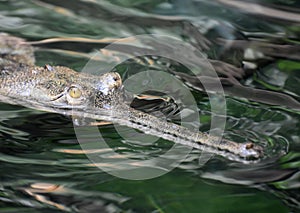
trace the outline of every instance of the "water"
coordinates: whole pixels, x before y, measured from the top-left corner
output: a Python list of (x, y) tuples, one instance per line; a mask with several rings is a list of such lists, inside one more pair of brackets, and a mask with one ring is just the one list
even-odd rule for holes
[[(139, 167), (145, 166), (141, 160), (153, 158), (166, 153), (174, 143), (145, 136), (140, 139), (120, 136), (133, 134), (131, 129), (124, 129), (117, 125), (101, 125), (99, 129), (103, 137), (112, 149), (97, 148), (98, 139), (96, 134), (87, 128), (87, 143), (95, 149), (83, 149), (78, 142), (74, 129), (72, 119), (68, 117), (1, 103), (0, 108), (0, 139), (1, 153), (0, 212), (255, 212), (299, 212), (299, 159), (300, 155), (299, 136), (299, 60), (297, 52), (299, 43), (299, 22), (276, 18), (276, 14), (268, 13), (268, 17), (258, 13), (253, 14), (256, 10), (245, 11), (215, 2), (202, 1), (168, 1), (74, 1), (70, 2), (56, 1), (0, 1), (0, 30), (33, 41), (56, 37), (64, 37), (68, 39), (36, 44), (36, 64), (64, 65), (81, 72), (95, 51), (108, 45), (107, 40), (88, 42), (83, 39), (114, 39), (143, 34), (155, 33), (174, 36), (199, 48), (212, 59), (227, 62), (239, 68), (244, 61), (244, 70), (220, 65), (223, 83), (231, 84), (242, 77), (241, 86), (236, 83), (230, 86), (225, 86), (227, 116), (224, 137), (239, 142), (250, 140), (265, 147), (266, 157), (258, 163), (244, 165), (215, 155), (207, 162), (203, 161), (205, 154), (193, 149), (178, 167), (162, 176), (147, 180), (133, 180), (121, 179), (109, 174), (98, 168), (100, 166), (110, 171), (127, 169), (127, 157), (140, 161)], [(187, 68), (171, 60), (159, 57), (150, 57), (137, 60), (130, 60), (114, 68), (125, 78), (146, 70), (166, 70), (170, 73), (175, 73), (191, 92), (196, 101), (201, 123), (200, 130), (209, 131), (211, 119), (209, 98)], [(165, 116), (178, 122), (178, 111), (184, 111), (184, 104), (162, 101), (157, 98), (142, 109), (160, 116)], [(277, 46), (271, 48), (256, 44), (257, 52), (250, 50), (245, 54), (245, 44), (231, 43), (229, 47), (220, 43), (224, 39), (236, 39), (242, 41), (252, 41), (280, 45), (288, 43), (290, 47)], [(101, 64), (101, 69), (105, 69), (111, 61), (115, 61), (131, 53), (112, 54), (106, 51), (96, 62)], [(275, 7), (289, 9), (295, 13), (299, 10), (296, 3), (279, 1), (273, 2)], [(97, 155), (111, 163), (94, 165), (86, 154)], [(157, 44), (165, 48), (166, 43), (159, 43), (138, 44), (143, 48)], [(168, 157), (171, 161), (181, 156), (179, 153)], [(207, 41), (195, 31), (195, 28), (206, 35)], [(264, 8), (268, 6), (272, 1), (265, 1)], [(149, 168), (158, 169), (153, 166), (148, 164)], [(70, 40), (76, 37), (78, 42)], [(120, 164), (114, 164), (116, 158)], [(182, 59), (189, 58), (183, 54)], [(264, 58), (259, 52), (264, 52)], [(251, 54), (258, 57), (251, 58)]]

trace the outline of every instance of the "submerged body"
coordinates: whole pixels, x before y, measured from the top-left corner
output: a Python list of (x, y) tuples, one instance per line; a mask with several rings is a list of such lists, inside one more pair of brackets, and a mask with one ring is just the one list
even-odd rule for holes
[(158, 136), (168, 140), (194, 147), (225, 156), (225, 157), (242, 162), (250, 162), (247, 160), (256, 160), (263, 156), (263, 152), (261, 147), (250, 142), (240, 143), (222, 139), (221, 141), (216, 137), (204, 133), (192, 131), (184, 127), (168, 122), (146, 113), (136, 110), (125, 104), (123, 98), (122, 81), (118, 73), (112, 72), (106, 73), (100, 76), (96, 76), (83, 73), (79, 73), (66, 67), (44, 65), (44, 67), (35, 66), (32, 47), (21, 39), (4, 34), (0, 34), (0, 51), (2, 56), (0, 60), (0, 101), (12, 104), (17, 104), (36, 109), (69, 115), (75, 115), (81, 117), (87, 117), (100, 120), (107, 120), (138, 129), (146, 133)]

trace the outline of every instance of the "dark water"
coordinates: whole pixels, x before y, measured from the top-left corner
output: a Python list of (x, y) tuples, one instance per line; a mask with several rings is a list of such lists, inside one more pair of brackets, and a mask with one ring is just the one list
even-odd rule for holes
[[(0, 110), (1, 181), (0, 186), (0, 212), (268, 212), (300, 212), (299, 179), (300, 156), (299, 133), (300, 108), (299, 97), (300, 93), (299, 22), (299, 4), (292, 1), (259, 1), (263, 4), (257, 10), (249, 0), (245, 7), (228, 4), (233, 1), (165, 1), (161, 0), (149, 1), (104, 1), (100, 0), (80, 1), (33, 0), (29, 1), (8, 0), (0, 2), (0, 30), (33, 42), (48, 38), (66, 38), (54, 41), (35, 44), (37, 64), (65, 65), (79, 71), (85, 67), (93, 53), (109, 44), (111, 40), (131, 36), (154, 33), (174, 36), (200, 50), (212, 59), (224, 62), (232, 65), (214, 64), (224, 86), (227, 111), (225, 137), (238, 142), (248, 140), (263, 145), (266, 155), (260, 162), (253, 164), (243, 164), (234, 162), (219, 156), (214, 156), (204, 163), (198, 156), (206, 156), (198, 150), (191, 151), (183, 162), (175, 169), (159, 177), (146, 180), (134, 180), (122, 179), (100, 170), (99, 165), (109, 170), (127, 170), (127, 158), (138, 159), (143, 167), (142, 160), (157, 156), (168, 151), (174, 143), (160, 139), (154, 143), (147, 143), (148, 137), (125, 139), (119, 135), (131, 134), (130, 129), (123, 129), (119, 126), (105, 125), (99, 127), (102, 136), (112, 149), (97, 149), (97, 135), (87, 129), (86, 142), (95, 149), (83, 149), (78, 142), (72, 119), (68, 117), (1, 103)], [(209, 131), (212, 112), (209, 98), (186, 67), (171, 60), (160, 57), (147, 57), (136, 60), (130, 60), (114, 68), (125, 78), (149, 69), (156, 70), (164, 70), (176, 75), (191, 91), (196, 101), (201, 123), (200, 130)], [(148, 110), (154, 113), (176, 119), (176, 114), (184, 108), (173, 103), (158, 102), (148, 103)], [(130, 53), (129, 46), (122, 46), (123, 53), (102, 52), (100, 59), (95, 59), (103, 69), (112, 61)], [(97, 155), (104, 159), (118, 159), (125, 162), (117, 165), (113, 163), (94, 165), (85, 154)], [(167, 51), (167, 43), (158, 41), (139, 45), (139, 47), (161, 48)], [(187, 59), (188, 55), (182, 55), (182, 59)], [(171, 160), (181, 156), (171, 156)], [(98, 41), (96, 39), (111, 39)], [(70, 38), (77, 38), (76, 42)], [(83, 39), (94, 39), (89, 41)]]

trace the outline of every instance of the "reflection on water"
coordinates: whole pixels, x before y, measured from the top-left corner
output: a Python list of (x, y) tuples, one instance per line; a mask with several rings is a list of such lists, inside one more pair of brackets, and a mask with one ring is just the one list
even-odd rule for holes
[[(74, 132), (72, 119), (61, 115), (46, 113), (5, 104), (0, 105), (0, 152), (1, 169), (0, 198), (0, 212), (200, 212), (299, 212), (299, 159), (300, 155), (299, 134), (299, 24), (297, 3), (290, 2), (271, 5), (271, 1), (264, 1), (264, 6), (257, 11), (252, 3), (239, 1), (184, 1), (148, 1), (68, 1), (44, 0), (20, 1), (12, 0), (0, 2), (0, 27), (2, 31), (34, 41), (55, 37), (59, 39), (35, 42), (37, 63), (41, 65), (47, 64), (64, 65), (80, 71), (96, 50), (104, 47), (115, 39), (146, 33), (167, 34), (186, 41), (206, 53), (221, 79), (227, 98), (227, 123), (224, 137), (240, 142), (247, 140), (264, 145), (266, 157), (260, 163), (245, 165), (216, 156), (204, 164), (199, 157), (206, 155), (199, 150), (193, 150), (177, 169), (158, 178), (144, 181), (133, 181), (119, 179), (100, 170), (99, 166), (111, 169), (126, 169), (126, 158), (141, 159), (155, 157), (168, 151), (173, 144), (161, 139), (153, 143), (143, 144), (141, 140), (126, 140), (119, 135), (131, 134), (126, 128), (117, 132), (115, 126), (108, 124), (99, 126), (99, 130), (112, 149), (82, 149), (78, 143)], [(156, 57), (146, 57), (128, 61), (115, 68), (125, 78), (144, 70), (164, 70), (175, 75), (190, 88), (198, 104), (202, 131), (209, 130), (211, 121), (210, 104), (203, 87), (187, 69), (180, 64)], [(178, 112), (184, 109), (180, 104), (166, 101), (165, 97), (151, 99), (147, 96), (133, 103), (134, 107), (177, 122)], [(139, 45), (133, 43), (122, 48), (123, 52), (112, 50), (103, 51), (96, 60), (103, 63), (103, 68), (112, 61), (117, 61), (131, 54), (132, 50), (138, 51), (159, 46), (169, 51), (167, 44), (140, 41)], [(106, 159), (124, 159), (123, 164), (118, 165), (101, 162), (97, 165), (89, 161), (85, 154), (97, 155)], [(88, 135), (90, 147), (97, 147), (97, 138), (92, 135)], [(268, 15), (258, 12), (268, 8)], [(281, 15), (289, 13), (293, 19)], [(192, 57), (192, 53), (181, 57), (186, 58)]]

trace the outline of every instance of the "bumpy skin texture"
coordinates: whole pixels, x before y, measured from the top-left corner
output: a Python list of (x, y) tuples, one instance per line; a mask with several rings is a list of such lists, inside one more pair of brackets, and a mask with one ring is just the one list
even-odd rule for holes
[(45, 65), (44, 67), (35, 66), (32, 47), (23, 40), (6, 34), (0, 34), (0, 51), (2, 54), (0, 60), (0, 100), (12, 104), (17, 104), (36, 109), (65, 114), (66, 115), (73, 115), (102, 120), (107, 120), (138, 129), (149, 134), (159, 136), (165, 139), (218, 154), (233, 160), (248, 163), (250, 159), (255, 161), (263, 156), (263, 148), (250, 142), (242, 143), (238, 143), (223, 139), (221, 141), (216, 137), (210, 136), (205, 133), (191, 131), (186, 128), (163, 120), (153, 116), (134, 109), (124, 103), (123, 99), (122, 82), (118, 73), (110, 72), (97, 76), (77, 72), (66, 67)]
[[(108, 107), (114, 101), (118, 94), (117, 90), (121, 88), (122, 84), (121, 79), (118, 73), (106, 73), (100, 76), (92, 76), (87, 74), (75, 72), (75, 71), (66, 67), (45, 65), (44, 67), (39, 67), (34, 65), (34, 59), (31, 45), (27, 44), (21, 39), (4, 34), (0, 34), (0, 51), (2, 55), (0, 66), (0, 94), (9, 97), (26, 101), (28, 100), (46, 104), (50, 107), (69, 108), (82, 108), (94, 106), (100, 108)], [(69, 93), (75, 90), (80, 93), (80, 97), (73, 98)]]

